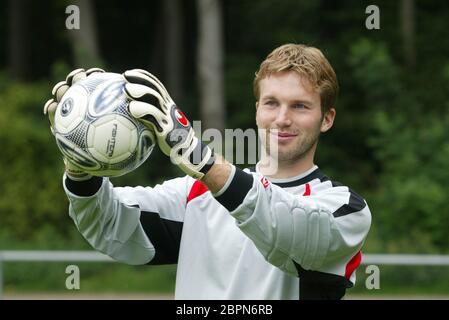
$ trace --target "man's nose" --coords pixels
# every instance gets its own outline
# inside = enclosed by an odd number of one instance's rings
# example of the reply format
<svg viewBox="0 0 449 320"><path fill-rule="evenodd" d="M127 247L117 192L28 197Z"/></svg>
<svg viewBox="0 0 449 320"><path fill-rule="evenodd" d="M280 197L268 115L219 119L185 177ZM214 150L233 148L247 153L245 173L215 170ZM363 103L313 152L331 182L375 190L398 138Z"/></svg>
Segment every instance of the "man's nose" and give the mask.
<svg viewBox="0 0 449 320"><path fill-rule="evenodd" d="M290 111L288 107L283 105L279 108L278 107L278 112L275 120L275 124L279 127L285 127L290 126L292 122L290 116Z"/></svg>

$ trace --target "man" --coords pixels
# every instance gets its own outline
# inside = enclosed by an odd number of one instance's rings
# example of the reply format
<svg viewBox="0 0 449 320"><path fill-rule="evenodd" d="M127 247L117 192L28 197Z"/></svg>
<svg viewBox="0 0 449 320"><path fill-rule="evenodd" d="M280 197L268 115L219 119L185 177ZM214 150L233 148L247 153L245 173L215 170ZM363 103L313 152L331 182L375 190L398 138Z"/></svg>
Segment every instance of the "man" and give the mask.
<svg viewBox="0 0 449 320"><path fill-rule="evenodd" d="M336 114L335 104L338 88L336 76L330 64L318 49L302 45L288 44L275 49L261 65L254 82L257 126L265 133L262 137L265 153L255 169L242 171L215 154L195 137L192 128L158 79L144 70L133 70L123 73L127 81L125 91L132 100L129 111L155 132L160 149L188 175L153 187L114 187L107 178L93 177L78 168L65 158L66 172L63 179L65 190L70 201L69 213L81 233L93 247L119 261L131 264L178 264L175 299L340 299L355 282L355 270L360 263L362 246L370 227L371 216L366 202L351 189L332 181L322 173L314 163L314 156L320 133L328 131L332 126ZM55 97L46 104L45 111L49 113L51 122L58 101L73 82L101 69L73 71L65 81L55 86L53 93Z"/></svg>

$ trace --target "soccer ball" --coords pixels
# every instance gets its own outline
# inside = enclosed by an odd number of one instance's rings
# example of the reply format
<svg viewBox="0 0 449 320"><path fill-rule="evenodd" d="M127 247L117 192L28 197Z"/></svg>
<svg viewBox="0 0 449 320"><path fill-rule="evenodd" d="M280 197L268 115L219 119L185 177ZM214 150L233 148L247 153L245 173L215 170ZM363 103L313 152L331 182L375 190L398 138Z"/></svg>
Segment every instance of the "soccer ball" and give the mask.
<svg viewBox="0 0 449 320"><path fill-rule="evenodd" d="M142 123L131 116L127 107L130 101L124 91L125 79L121 74L113 73L95 73L77 82L67 90L57 107L54 122L54 131L57 144L63 155L69 159L83 170L95 176L121 176L137 168L149 157L155 145L155 138L153 132L146 128Z"/></svg>

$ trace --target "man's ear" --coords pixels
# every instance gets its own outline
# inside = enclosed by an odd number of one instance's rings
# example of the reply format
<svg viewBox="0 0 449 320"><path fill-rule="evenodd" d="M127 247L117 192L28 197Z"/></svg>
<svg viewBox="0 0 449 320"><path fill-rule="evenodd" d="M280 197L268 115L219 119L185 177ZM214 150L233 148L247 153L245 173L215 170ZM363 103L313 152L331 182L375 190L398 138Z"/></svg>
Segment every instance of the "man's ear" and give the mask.
<svg viewBox="0 0 449 320"><path fill-rule="evenodd" d="M334 108L330 108L325 114L323 118L320 131L323 133L328 131L333 125L334 120L336 116L336 109Z"/></svg>
<svg viewBox="0 0 449 320"><path fill-rule="evenodd" d="M256 101L255 106L257 111L258 107L258 103L260 102Z"/></svg>

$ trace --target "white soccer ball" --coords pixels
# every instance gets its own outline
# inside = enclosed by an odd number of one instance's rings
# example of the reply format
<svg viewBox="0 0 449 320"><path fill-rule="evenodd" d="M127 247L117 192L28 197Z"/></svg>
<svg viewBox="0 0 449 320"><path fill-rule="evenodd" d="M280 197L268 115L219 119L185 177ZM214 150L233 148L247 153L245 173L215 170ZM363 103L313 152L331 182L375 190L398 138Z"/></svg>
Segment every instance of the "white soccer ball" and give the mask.
<svg viewBox="0 0 449 320"><path fill-rule="evenodd" d="M85 171L96 176L118 176L123 175L137 168L149 157L155 145L155 135L141 123L130 115L127 107L130 102L124 91L125 79L121 74L113 73L95 73L75 83L64 95L57 107L54 124L56 141L61 152L75 164Z"/></svg>

